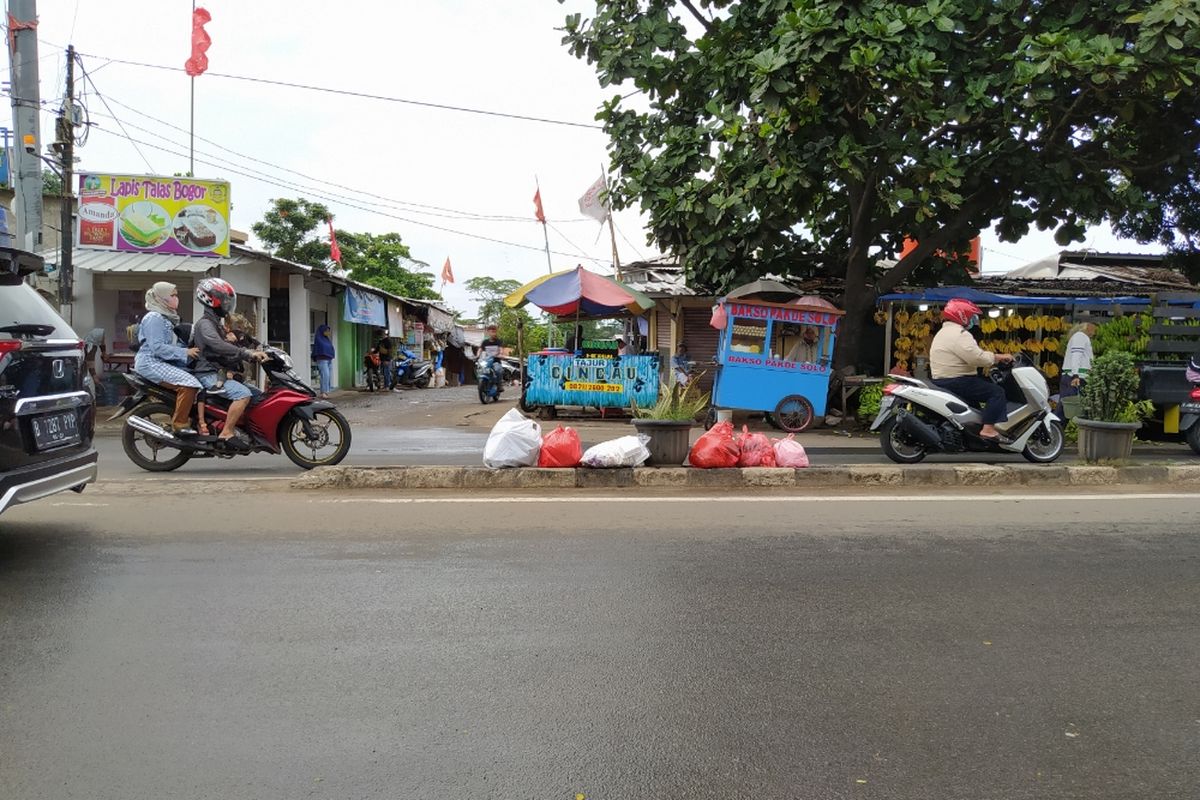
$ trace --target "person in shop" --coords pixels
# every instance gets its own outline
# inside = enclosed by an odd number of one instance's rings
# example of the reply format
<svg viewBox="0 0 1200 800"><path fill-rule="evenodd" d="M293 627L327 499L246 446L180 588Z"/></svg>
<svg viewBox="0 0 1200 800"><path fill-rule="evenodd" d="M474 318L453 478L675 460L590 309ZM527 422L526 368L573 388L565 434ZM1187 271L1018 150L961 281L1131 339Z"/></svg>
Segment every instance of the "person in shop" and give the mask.
<svg viewBox="0 0 1200 800"><path fill-rule="evenodd" d="M676 352L671 361L673 375L677 384L681 386L685 387L689 384L691 377L691 364L686 343L681 342L678 346Z"/></svg>
<svg viewBox="0 0 1200 800"><path fill-rule="evenodd" d="M617 352L619 356L633 355L633 348L628 344L624 335L617 335L615 339L617 346Z"/></svg>
<svg viewBox="0 0 1200 800"><path fill-rule="evenodd" d="M395 354L392 341L388 330L383 330L376 344L376 350L379 354L382 368L384 387L388 390L394 389L395 377L394 362Z"/></svg>
<svg viewBox="0 0 1200 800"><path fill-rule="evenodd" d="M1062 372L1060 378L1060 398L1066 398L1078 395L1086 383L1093 359L1093 351L1091 339L1095 334L1097 327L1092 323L1081 323L1072 327L1068 339Z"/></svg>
<svg viewBox="0 0 1200 800"><path fill-rule="evenodd" d="M799 340L791 348L786 358L787 361L810 363L816 363L820 355L820 346L818 330L811 326L806 326L802 331Z"/></svg>

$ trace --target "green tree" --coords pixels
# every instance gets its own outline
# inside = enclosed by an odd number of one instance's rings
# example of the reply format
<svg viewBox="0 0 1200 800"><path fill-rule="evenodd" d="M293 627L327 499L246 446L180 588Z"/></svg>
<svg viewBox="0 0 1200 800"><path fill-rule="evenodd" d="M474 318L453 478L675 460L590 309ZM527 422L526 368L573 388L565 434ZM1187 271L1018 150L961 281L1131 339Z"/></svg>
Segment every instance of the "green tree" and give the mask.
<svg viewBox="0 0 1200 800"><path fill-rule="evenodd" d="M271 200L271 207L265 214L263 220L252 225L251 229L272 254L282 259L325 270L331 265L329 241L322 235L323 227L332 215L326 206L302 198L294 199L279 198Z"/></svg>
<svg viewBox="0 0 1200 800"><path fill-rule="evenodd" d="M656 244L681 258L694 284L718 291L769 272L826 275L844 279L845 319L836 357L840 366L853 361L862 327L877 296L912 278L941 251L958 253L977 232L994 224L1004 240L1015 241L1034 227L1054 230L1060 244L1080 239L1088 224L1152 207L1169 171L1197 163L1200 143L1198 77L1200 22L1196 0L928 0L921 2L818 0L598 0L594 18L567 17L565 43L573 54L595 65L601 84L619 92L597 113L610 139L612 207L642 206ZM905 236L920 246L890 267L877 262L899 253ZM632 86L643 95L631 104L626 98Z"/></svg>
<svg viewBox="0 0 1200 800"><path fill-rule="evenodd" d="M512 311L504 305L504 298L520 288L522 284L517 280L509 279L499 279L482 276L469 279L464 285L470 294L479 304L478 318L486 324L498 324L501 320L505 311Z"/></svg>
<svg viewBox="0 0 1200 800"><path fill-rule="evenodd" d="M58 174L51 170L47 169L43 169L42 175L43 187L42 191L43 195L58 196L62 194L62 179Z"/></svg>
<svg viewBox="0 0 1200 800"><path fill-rule="evenodd" d="M350 278L373 286L399 296L418 299L438 299L439 295L433 288L435 277L432 273L410 269L407 265L426 267L425 263L413 260L408 246L402 243L399 233L387 233L380 235L336 230L343 266Z"/></svg>

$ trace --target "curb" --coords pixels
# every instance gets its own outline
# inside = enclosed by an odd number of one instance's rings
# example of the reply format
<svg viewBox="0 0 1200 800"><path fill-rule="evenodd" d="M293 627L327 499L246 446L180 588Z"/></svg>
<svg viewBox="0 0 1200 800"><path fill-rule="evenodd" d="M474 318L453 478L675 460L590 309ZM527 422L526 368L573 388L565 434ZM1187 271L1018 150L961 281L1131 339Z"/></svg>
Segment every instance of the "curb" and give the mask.
<svg viewBox="0 0 1200 800"><path fill-rule="evenodd" d="M299 490L354 489L582 489L655 488L748 489L773 488L894 487L1096 486L1126 484L1165 484L1200 487L1200 465L1108 466L966 465L958 464L916 467L856 465L839 467L698 469L685 467L604 469L557 469L535 468L495 469L473 466L321 467L291 480L290 488Z"/></svg>

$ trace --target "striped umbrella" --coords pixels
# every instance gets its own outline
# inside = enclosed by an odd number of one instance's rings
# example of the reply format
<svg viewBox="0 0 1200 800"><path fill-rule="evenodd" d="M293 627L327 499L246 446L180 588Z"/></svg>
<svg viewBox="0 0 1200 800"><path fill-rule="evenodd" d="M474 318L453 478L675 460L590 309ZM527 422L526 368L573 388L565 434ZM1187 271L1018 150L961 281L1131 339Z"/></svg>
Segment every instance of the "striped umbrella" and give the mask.
<svg viewBox="0 0 1200 800"><path fill-rule="evenodd" d="M506 305L514 309L531 303L546 312L559 317L572 316L604 317L627 313L639 316L654 306L652 299L611 278L591 272L580 266L571 270L553 273L539 278L525 285L505 298Z"/></svg>

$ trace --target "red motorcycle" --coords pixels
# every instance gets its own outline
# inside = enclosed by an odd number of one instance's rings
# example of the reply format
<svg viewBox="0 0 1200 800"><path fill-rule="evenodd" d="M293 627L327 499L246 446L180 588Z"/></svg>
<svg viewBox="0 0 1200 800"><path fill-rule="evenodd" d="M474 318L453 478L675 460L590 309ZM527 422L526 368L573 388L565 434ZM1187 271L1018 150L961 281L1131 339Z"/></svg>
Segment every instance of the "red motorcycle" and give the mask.
<svg viewBox="0 0 1200 800"><path fill-rule="evenodd" d="M290 356L278 348L262 347L268 357L263 364L269 387L253 399L237 426L248 440L248 445L235 449L216 440L224 425L229 402L217 391L207 391L205 398L205 417L211 436L178 436L172 433L170 424L175 402L174 391L147 380L135 372L124 375L135 391L125 399L110 420L129 414L122 436L124 450L133 463L147 471L169 471L177 469L193 458L227 458L259 452L278 454L282 451L292 462L304 469L339 464L348 453L351 442L350 425L331 402L316 399L316 393L294 372Z"/></svg>

